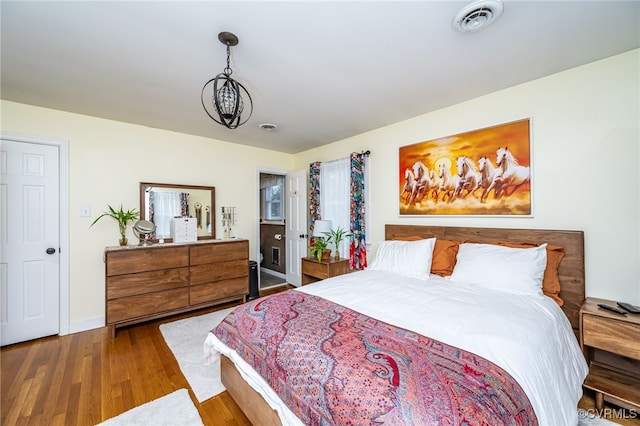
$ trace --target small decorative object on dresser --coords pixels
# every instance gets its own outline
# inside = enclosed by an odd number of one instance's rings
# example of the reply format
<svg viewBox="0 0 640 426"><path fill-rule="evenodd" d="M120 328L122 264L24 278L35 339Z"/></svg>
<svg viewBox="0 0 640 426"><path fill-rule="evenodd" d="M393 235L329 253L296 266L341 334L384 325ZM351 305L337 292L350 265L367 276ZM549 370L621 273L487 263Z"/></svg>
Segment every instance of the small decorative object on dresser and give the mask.
<svg viewBox="0 0 640 426"><path fill-rule="evenodd" d="M312 258L302 258L301 279L303 285L308 284L325 279L341 275L350 272L349 263L349 259L339 259L331 258L317 261Z"/></svg>
<svg viewBox="0 0 640 426"><path fill-rule="evenodd" d="M596 407L599 411L603 406L604 400L625 408L636 410L640 409L640 315L622 315L603 308L597 305L616 306L616 302L588 297L580 312L580 342L590 367L584 386L596 392Z"/></svg>
<svg viewBox="0 0 640 426"><path fill-rule="evenodd" d="M126 246L128 242L126 235L126 229L128 222L135 220L139 217L139 211L136 209L132 209L125 211L123 210L123 206L121 205L120 209L116 211L112 206L108 205L108 212L105 212L96 218L90 226L92 226L96 223L102 218L106 216L112 217L114 219L118 222L119 231L121 236L119 242L121 246Z"/></svg>

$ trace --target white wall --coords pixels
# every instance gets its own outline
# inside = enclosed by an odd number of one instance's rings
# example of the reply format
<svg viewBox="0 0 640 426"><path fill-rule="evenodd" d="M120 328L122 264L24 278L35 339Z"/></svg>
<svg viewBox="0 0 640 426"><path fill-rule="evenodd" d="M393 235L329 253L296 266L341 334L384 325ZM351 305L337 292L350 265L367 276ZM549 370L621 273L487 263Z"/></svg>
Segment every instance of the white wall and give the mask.
<svg viewBox="0 0 640 426"><path fill-rule="evenodd" d="M583 230L585 234L586 290L588 296L640 303L640 49L514 87L296 155L295 169L307 168L310 162L344 157L353 151L371 150L370 163L372 196L371 201L371 241L376 242L384 239L384 223L494 227ZM534 218L424 217L398 217L398 147L521 119L528 117L532 121Z"/></svg>
<svg viewBox="0 0 640 426"><path fill-rule="evenodd" d="M585 231L587 295L640 303L640 49L495 93L296 155L285 154L198 137L5 101L1 101L1 130L5 132L69 140L70 282L70 318L72 330L82 329L82 324L96 324L104 320L104 247L118 244L117 224L105 220L90 229L89 224L109 204L124 204L125 208L138 207L138 182L144 181L216 186L216 206L237 206L238 222L235 235L248 238L251 242L250 255L256 253L257 235L256 170L298 170L307 168L309 162L340 158L354 151L371 150L370 162L372 175L371 226L372 242L384 238L384 223L555 229L576 229ZM519 119L532 118L534 218L399 218L397 205L398 147ZM92 206L92 218L80 218L81 206ZM217 216L218 238L222 233L219 210Z"/></svg>

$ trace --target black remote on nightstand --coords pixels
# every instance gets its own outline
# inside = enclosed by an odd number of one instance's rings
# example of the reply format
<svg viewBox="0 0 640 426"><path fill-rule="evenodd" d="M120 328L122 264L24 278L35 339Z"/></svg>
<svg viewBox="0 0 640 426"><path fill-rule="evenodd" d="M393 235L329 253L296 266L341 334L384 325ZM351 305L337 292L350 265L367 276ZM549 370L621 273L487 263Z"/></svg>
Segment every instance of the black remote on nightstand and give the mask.
<svg viewBox="0 0 640 426"><path fill-rule="evenodd" d="M631 313L636 314L640 314L640 308L638 308L628 303L622 302L617 302L618 306L622 307L622 308Z"/></svg>
<svg viewBox="0 0 640 426"><path fill-rule="evenodd" d="M599 307L603 309L611 311L621 315L627 315L627 312L617 308L611 306L606 304L598 304L598 308Z"/></svg>

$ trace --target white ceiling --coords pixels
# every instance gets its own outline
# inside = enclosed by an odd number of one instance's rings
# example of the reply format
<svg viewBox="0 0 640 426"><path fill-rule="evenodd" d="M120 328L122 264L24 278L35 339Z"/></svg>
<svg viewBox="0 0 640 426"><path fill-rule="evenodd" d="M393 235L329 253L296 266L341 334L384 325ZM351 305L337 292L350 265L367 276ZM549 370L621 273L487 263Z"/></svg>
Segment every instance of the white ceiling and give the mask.
<svg viewBox="0 0 640 426"><path fill-rule="evenodd" d="M3 99L291 153L323 145L521 83L640 47L640 1L504 1L504 13L496 23L477 33L458 33L451 28L452 18L470 1L278 1L216 1L42 2L2 0L1 4L1 95ZM226 50L216 37L221 30L236 33L240 43L232 49L231 66L235 78L246 86L254 100L254 115L241 127L232 131L212 121L203 110L199 96L204 83L225 68ZM278 131L267 133L258 127L263 122L278 124Z"/></svg>

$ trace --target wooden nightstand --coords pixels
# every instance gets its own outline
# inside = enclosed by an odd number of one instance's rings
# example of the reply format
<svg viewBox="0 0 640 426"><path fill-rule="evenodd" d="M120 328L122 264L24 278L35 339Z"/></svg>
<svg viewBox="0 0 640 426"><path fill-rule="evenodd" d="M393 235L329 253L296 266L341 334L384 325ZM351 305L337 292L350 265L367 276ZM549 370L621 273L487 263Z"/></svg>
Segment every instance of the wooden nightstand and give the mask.
<svg viewBox="0 0 640 426"><path fill-rule="evenodd" d="M580 343L589 364L589 374L585 381L584 386L596 392L596 409L602 409L604 400L628 409L640 410L640 315L634 314L621 315L599 308L597 304L602 303L617 307L615 301L591 298L587 298L580 312Z"/></svg>
<svg viewBox="0 0 640 426"><path fill-rule="evenodd" d="M349 263L349 259L342 258L337 260L333 257L328 260L324 260L319 262L314 258L302 258L301 279L302 285L311 283L328 278L338 276L350 272Z"/></svg>

